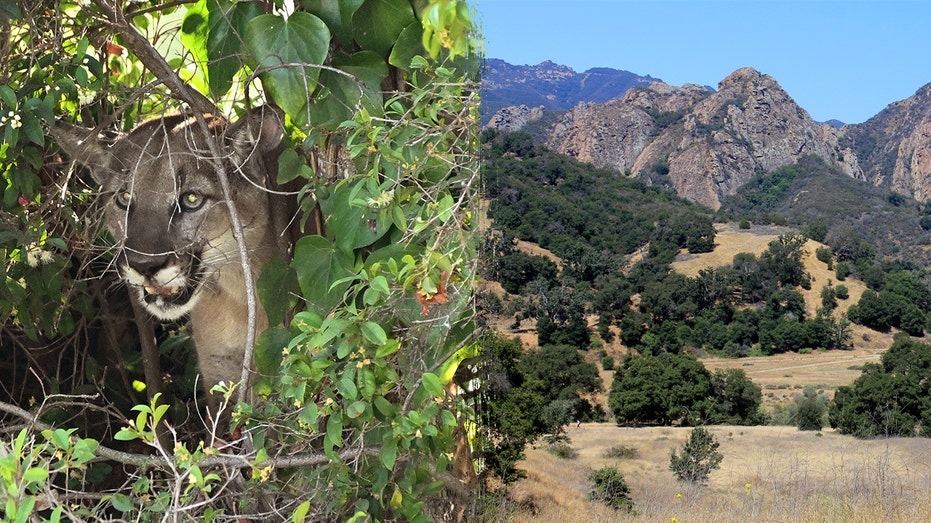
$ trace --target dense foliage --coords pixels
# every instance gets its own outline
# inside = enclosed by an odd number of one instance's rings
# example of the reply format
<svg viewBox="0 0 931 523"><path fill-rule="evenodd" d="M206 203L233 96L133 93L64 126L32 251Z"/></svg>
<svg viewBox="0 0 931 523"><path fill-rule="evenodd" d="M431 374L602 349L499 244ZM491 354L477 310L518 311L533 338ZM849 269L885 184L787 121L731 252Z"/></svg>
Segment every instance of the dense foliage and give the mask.
<svg viewBox="0 0 931 523"><path fill-rule="evenodd" d="M897 335L893 346L882 355L880 364L865 364L862 373L851 385L838 388L829 411L830 424L840 432L864 438L877 437L931 435L931 345L912 339L904 335Z"/></svg>
<svg viewBox="0 0 931 523"><path fill-rule="evenodd" d="M458 0L372 0L294 3L205 0L194 2L50 1L5 3L0 8L0 110L0 169L4 183L0 252L4 257L0 296L3 388L2 505L6 518L155 520L159 518L284 520L428 520L427 500L442 488L453 459L454 434L462 435L470 410L450 390L459 362L475 353L470 296L476 259L471 204L478 178L475 34L468 5ZM115 286L107 267L109 238L98 230L95 188L82 171L70 172L42 130L60 117L112 134L127 131L146 118L182 111L236 116L264 102L279 106L286 115L287 135L276 182L292 184L305 212L318 203L326 234L304 237L294 246L293 259L269 264L256 287L274 327L259 335L254 354L241 364L255 380L256 402L248 380L219 388L234 409L235 432L224 435L196 410L196 372L182 324L153 327L144 317L133 318L123 287ZM145 377L137 346L157 337L166 372ZM219 157L206 155L201 160L225 169ZM312 218L310 212L294 217L298 224ZM8 427L30 427L15 437ZM466 452L463 470L473 468Z"/></svg>
<svg viewBox="0 0 931 523"><path fill-rule="evenodd" d="M761 423L764 419L760 409L762 401L761 388L750 380L741 369L718 370L711 374L693 355L662 353L656 356L627 356L616 370L608 399L608 405L618 423L670 425L674 423L688 425L727 423L749 425Z"/></svg>
<svg viewBox="0 0 931 523"><path fill-rule="evenodd" d="M694 253L710 251L713 247L714 232L710 212L679 198L671 191L649 187L642 182L607 170L597 169L552 152L534 144L530 136L519 132L503 134L486 130L483 134L485 163L483 174L484 196L490 200L488 214L497 229L509 236L536 243L560 256L568 273L581 281L593 281L603 269L617 263L617 257L630 254L649 242L653 242L663 250L685 248Z"/></svg>
<svg viewBox="0 0 931 523"><path fill-rule="evenodd" d="M488 475L494 475L507 484L523 477L526 473L516 467L516 462L523 458L524 447L542 436L561 432L562 426L576 420L599 421L604 417L601 408L592 402L591 395L602 390L602 383L596 366L583 360L578 350L572 347L547 345L525 353L519 341L508 340L488 333L482 340L483 353L481 373L483 384L479 414L485 432L480 442L480 450Z"/></svg>

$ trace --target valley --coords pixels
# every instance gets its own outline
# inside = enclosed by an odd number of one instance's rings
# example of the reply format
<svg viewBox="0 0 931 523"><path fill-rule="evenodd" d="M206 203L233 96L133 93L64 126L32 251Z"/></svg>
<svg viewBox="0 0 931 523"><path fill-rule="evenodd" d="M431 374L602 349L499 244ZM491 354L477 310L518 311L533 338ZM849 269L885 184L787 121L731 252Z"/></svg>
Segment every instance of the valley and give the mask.
<svg viewBox="0 0 931 523"><path fill-rule="evenodd" d="M493 521L909 521L930 519L931 443L923 437L931 433L931 388L923 377L931 365L931 271L931 207L927 201L924 129L931 120L931 92L927 87L862 124L847 126L815 123L772 78L747 67L730 74L715 89L693 85L675 87L653 80L606 101L583 101L570 108L512 107L496 112L482 136L485 165L481 223L485 245L478 313L496 337L488 346L492 437L502 444L492 464L511 483ZM670 451L684 444L692 425L706 425L720 443L724 460L705 486L677 482L669 468ZM588 500L590 471L615 464L628 484L635 511L631 515ZM816 429L800 430L802 407L818 404ZM547 443L560 435L557 422L565 429L566 445ZM509 458L528 475L517 482ZM536 78L548 78L547 63L532 71Z"/></svg>

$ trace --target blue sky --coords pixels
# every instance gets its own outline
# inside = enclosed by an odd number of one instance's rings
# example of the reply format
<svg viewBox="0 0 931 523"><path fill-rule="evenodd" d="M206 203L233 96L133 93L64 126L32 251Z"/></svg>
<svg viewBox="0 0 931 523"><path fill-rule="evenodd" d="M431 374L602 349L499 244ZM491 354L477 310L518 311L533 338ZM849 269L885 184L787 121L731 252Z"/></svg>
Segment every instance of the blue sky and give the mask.
<svg viewBox="0 0 931 523"><path fill-rule="evenodd" d="M659 78L672 85L691 83L716 87L719 81L738 68L749 66L774 77L788 94L818 122L834 118L847 123L862 123L893 102L907 98L931 80L931 0L762 0L748 1L726 0L474 0L481 21L487 57L503 59L512 64L536 64L548 59L580 72L593 67L610 67Z"/></svg>

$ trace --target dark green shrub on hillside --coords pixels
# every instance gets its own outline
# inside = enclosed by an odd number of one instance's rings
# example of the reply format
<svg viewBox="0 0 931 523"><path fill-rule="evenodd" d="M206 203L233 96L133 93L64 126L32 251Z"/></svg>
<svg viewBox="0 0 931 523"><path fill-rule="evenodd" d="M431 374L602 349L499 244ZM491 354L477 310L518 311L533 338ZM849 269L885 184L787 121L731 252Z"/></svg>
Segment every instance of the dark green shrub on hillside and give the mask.
<svg viewBox="0 0 931 523"><path fill-rule="evenodd" d="M709 424L755 425L764 422L764 416L760 409L762 404L762 389L750 379L742 369L717 369L712 375L712 382L713 398L709 406L707 419Z"/></svg>
<svg viewBox="0 0 931 523"><path fill-rule="evenodd" d="M907 297L888 290L883 290L878 293L872 290L866 290L857 304L848 310L848 318L853 322L877 330L885 332L893 328L899 328L914 336L922 336L927 323L927 318L920 308Z"/></svg>
<svg viewBox="0 0 931 523"><path fill-rule="evenodd" d="M621 365L615 367L615 375L609 396L609 407L619 423L669 424L724 423L750 425L762 422L760 410L762 396L760 387L753 383L742 369L719 370L712 374L693 356L684 354L678 355L665 353L657 356L627 356Z"/></svg>
<svg viewBox="0 0 931 523"><path fill-rule="evenodd" d="M833 252L830 247L824 246L820 246L816 248L815 254L817 259L827 265L828 270L833 270Z"/></svg>
<svg viewBox="0 0 931 523"><path fill-rule="evenodd" d="M841 300L845 300L849 298L849 290L847 286L843 285L837 285L834 289L835 295L837 299Z"/></svg>
<svg viewBox="0 0 931 523"><path fill-rule="evenodd" d="M802 231L805 236L817 242L824 242L827 235L828 229L827 225L822 221L814 221L803 227Z"/></svg>
<svg viewBox="0 0 931 523"><path fill-rule="evenodd" d="M830 279L822 289L821 296L822 307L829 312L834 310L837 306L837 292Z"/></svg>
<svg viewBox="0 0 931 523"><path fill-rule="evenodd" d="M608 371L614 370L615 364L615 359L611 356L606 356L601 360L602 368L603 370Z"/></svg>
<svg viewBox="0 0 931 523"><path fill-rule="evenodd" d="M843 281L849 276L851 271L848 262L841 262L836 265L835 274L838 280Z"/></svg>
<svg viewBox="0 0 931 523"><path fill-rule="evenodd" d="M711 375L699 361L692 356L663 353L656 356L627 356L619 368L615 370L614 380L609 395L608 404L618 423L631 423L668 425L677 422L692 426L702 420L707 406L706 401L712 396Z"/></svg>

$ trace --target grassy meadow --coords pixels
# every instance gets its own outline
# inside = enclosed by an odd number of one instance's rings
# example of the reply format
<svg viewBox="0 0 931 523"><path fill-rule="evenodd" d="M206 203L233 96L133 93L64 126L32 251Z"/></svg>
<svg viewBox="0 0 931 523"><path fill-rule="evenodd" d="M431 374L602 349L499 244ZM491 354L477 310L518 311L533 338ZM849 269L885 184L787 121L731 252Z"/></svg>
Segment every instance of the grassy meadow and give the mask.
<svg viewBox="0 0 931 523"><path fill-rule="evenodd" d="M682 447L690 429L665 427L625 428L610 424L571 425L568 430L575 458L557 458L542 448L529 449L522 467L528 470L528 478L517 483L510 494L517 503L500 513L500 521L544 523L641 521L658 522L908 522L931 521L931 440L919 438L862 441L828 432L800 432L793 427L755 427L717 426L709 428L721 444L719 451L725 456L720 468L712 473L705 487L678 482L668 468L670 449ZM589 485L586 476L591 470L616 464L629 485L636 512L627 514L587 500ZM608 458L606 453L615 446L634 449L636 456L624 459Z"/></svg>

